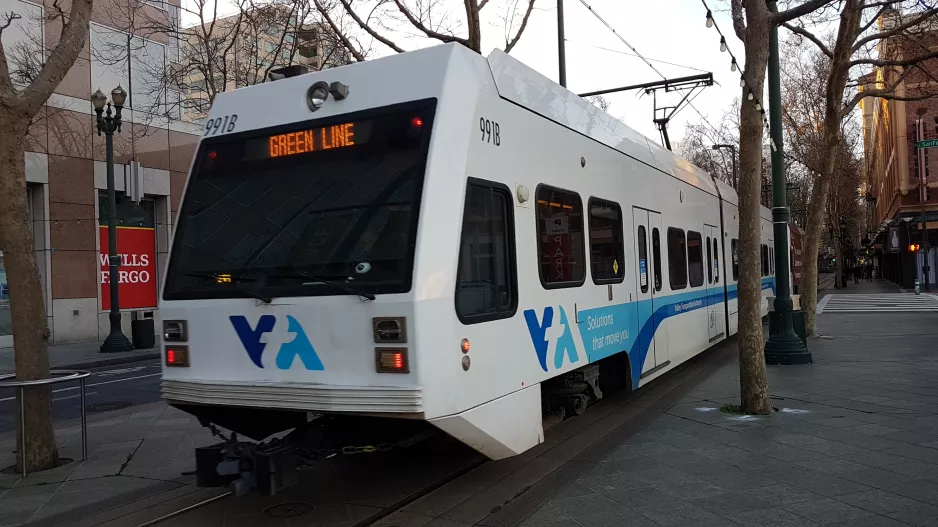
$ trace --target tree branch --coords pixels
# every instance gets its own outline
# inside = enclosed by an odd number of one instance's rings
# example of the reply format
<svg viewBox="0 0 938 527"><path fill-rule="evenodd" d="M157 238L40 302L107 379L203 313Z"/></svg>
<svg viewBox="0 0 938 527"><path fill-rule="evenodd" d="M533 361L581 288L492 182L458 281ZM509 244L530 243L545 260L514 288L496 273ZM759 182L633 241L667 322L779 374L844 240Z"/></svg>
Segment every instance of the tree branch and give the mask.
<svg viewBox="0 0 938 527"><path fill-rule="evenodd" d="M72 0L69 20L64 20L60 38L36 77L18 97L20 103L30 115L35 114L49 97L65 76L78 57L89 35L89 22L92 9L92 0Z"/></svg>
<svg viewBox="0 0 938 527"><path fill-rule="evenodd" d="M745 42L747 29L746 26L743 11L742 0L731 0L731 13L734 30L737 36L741 41Z"/></svg>
<svg viewBox="0 0 938 527"><path fill-rule="evenodd" d="M895 94L896 88L900 85L911 70L912 69L906 69L895 82L881 89L874 89L861 91L854 95L843 107L840 112L840 119L843 120L854 108L859 102L868 97L879 98L898 101L915 101L922 100L938 96L938 93L929 93L912 96L900 96Z"/></svg>
<svg viewBox="0 0 938 527"><path fill-rule="evenodd" d="M322 0L314 0L314 4L321 15L326 21L334 35L338 37L342 44L354 57L359 62L365 61L365 57L340 30L322 3Z"/></svg>
<svg viewBox="0 0 938 527"><path fill-rule="evenodd" d="M490 1L488 0L481 0L480 4L479 2L478 10L480 10L485 7L485 5Z"/></svg>
<svg viewBox="0 0 938 527"><path fill-rule="evenodd" d="M356 23L371 36L389 47L396 52L403 53L406 51L392 41L380 35L366 22L359 17L350 4L348 0L340 0L345 10Z"/></svg>
<svg viewBox="0 0 938 527"><path fill-rule="evenodd" d="M870 65L879 67L896 66L911 66L923 61L935 58L938 58L938 49L921 56L913 57L908 59L896 60L875 59L871 58L854 60L848 63L850 67L861 65Z"/></svg>
<svg viewBox="0 0 938 527"><path fill-rule="evenodd" d="M873 41L885 39L899 34L910 28L914 27L921 24L938 13L938 7L935 7L906 22L901 24L890 30L876 33L860 39L853 45L853 51L858 51L865 45Z"/></svg>
<svg viewBox="0 0 938 527"><path fill-rule="evenodd" d="M818 47L822 53L829 57L833 57L833 54L830 50L820 39L810 32L803 28L786 23L781 25L794 33L808 39Z"/></svg>
<svg viewBox="0 0 938 527"><path fill-rule="evenodd" d="M775 25L780 25L810 13L827 5L833 3L838 0L807 0L804 3L781 12L770 14L769 17L770 24Z"/></svg>
<svg viewBox="0 0 938 527"><path fill-rule="evenodd" d="M10 97L16 94L13 86L6 57L6 50L0 40L0 97ZM14 21L23 18L19 14L12 12L4 14L5 21L0 28L0 36L1 38L4 30L11 26Z"/></svg>
<svg viewBox="0 0 938 527"><path fill-rule="evenodd" d="M510 42L506 42L505 52L509 53L517 43L526 27L534 6L535 0L529 0L528 6L521 23L517 32Z"/></svg>
<svg viewBox="0 0 938 527"><path fill-rule="evenodd" d="M446 35L433 30L427 27L408 10L400 0L392 0L401 12L413 26L424 33L427 37L437 39L444 43L457 42L468 46L468 41L452 35ZM347 0L340 0L345 4ZM468 6L468 0L466 1Z"/></svg>

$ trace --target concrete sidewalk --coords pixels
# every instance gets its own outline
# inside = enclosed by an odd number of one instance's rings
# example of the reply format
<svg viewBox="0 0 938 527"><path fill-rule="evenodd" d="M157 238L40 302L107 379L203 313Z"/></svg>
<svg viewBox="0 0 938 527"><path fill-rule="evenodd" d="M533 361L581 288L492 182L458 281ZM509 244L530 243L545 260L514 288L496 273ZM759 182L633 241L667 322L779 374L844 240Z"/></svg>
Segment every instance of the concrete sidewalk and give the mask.
<svg viewBox="0 0 938 527"><path fill-rule="evenodd" d="M24 478L12 473L0 473L0 526L6 527L35 521L117 497L129 501L135 494L160 492L184 486L194 493L195 448L218 441L193 417L162 403L154 403L88 417L88 461L81 462L80 427L76 420L56 422L56 432L60 456L70 458L75 461L54 469L31 474ZM15 437L13 433L0 434L0 469L15 463Z"/></svg>
<svg viewBox="0 0 938 527"><path fill-rule="evenodd" d="M822 315L819 319L820 330L831 338L811 341L814 365L769 367L769 387L776 413L762 417L723 413L722 405L738 403L739 379L736 361L725 364L681 400L599 462L586 465L573 483L547 494L538 509L524 520L524 527L581 527L585 525L674 526L746 525L752 526L861 526L938 525L938 360L934 353L938 330L938 313L910 317L906 314ZM882 284L849 285L847 290L886 287Z"/></svg>
<svg viewBox="0 0 938 527"><path fill-rule="evenodd" d="M101 341L89 342L55 345L48 346L51 366L58 369L83 369L122 364L152 359L161 357L157 348L141 349L120 353L100 353ZM0 348L0 373L13 372L15 368L13 348Z"/></svg>

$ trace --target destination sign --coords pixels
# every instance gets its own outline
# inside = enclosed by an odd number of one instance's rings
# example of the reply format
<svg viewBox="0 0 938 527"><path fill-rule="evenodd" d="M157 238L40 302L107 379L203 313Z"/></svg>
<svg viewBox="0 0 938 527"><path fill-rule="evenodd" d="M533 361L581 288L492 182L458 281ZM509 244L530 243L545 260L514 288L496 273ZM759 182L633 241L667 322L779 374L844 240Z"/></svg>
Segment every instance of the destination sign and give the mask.
<svg viewBox="0 0 938 527"><path fill-rule="evenodd" d="M347 148L368 143L372 126L372 121L362 121L360 122L349 122L270 135L248 141L245 150L245 159L281 158L296 155Z"/></svg>

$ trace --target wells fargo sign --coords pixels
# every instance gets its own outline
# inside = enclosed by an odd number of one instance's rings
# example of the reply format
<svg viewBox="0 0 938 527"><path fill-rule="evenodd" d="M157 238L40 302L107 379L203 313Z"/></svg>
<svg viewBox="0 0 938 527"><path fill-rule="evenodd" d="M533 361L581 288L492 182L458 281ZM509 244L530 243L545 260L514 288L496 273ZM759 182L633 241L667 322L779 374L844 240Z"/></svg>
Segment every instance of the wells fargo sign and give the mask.
<svg viewBox="0 0 938 527"><path fill-rule="evenodd" d="M156 308L157 303L157 285L155 245L155 232L154 228L130 227L117 227L117 251L121 259L119 270L119 285L120 309ZM101 270L101 289L103 309L110 310L110 286L113 281L109 271L108 252L109 240L107 227L99 227L100 247L99 262Z"/></svg>

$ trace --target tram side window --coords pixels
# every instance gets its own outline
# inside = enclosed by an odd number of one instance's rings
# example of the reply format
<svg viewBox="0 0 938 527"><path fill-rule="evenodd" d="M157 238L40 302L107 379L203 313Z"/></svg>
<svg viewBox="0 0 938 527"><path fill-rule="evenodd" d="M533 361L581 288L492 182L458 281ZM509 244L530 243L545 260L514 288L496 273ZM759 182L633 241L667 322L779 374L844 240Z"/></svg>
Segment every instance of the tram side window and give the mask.
<svg viewBox="0 0 938 527"><path fill-rule="evenodd" d="M708 284L713 283L713 272L712 274L713 267L713 263L711 250L710 237L707 237L706 240L707 264L707 278Z"/></svg>
<svg viewBox="0 0 938 527"><path fill-rule="evenodd" d="M703 285L704 281L703 262L703 251L701 234L693 231L687 231L687 247L689 266L689 278L691 287L697 287Z"/></svg>
<svg viewBox="0 0 938 527"><path fill-rule="evenodd" d="M669 278L671 289L675 290L684 289L687 285L687 251L685 235L684 231L680 229L669 227L667 233L667 238L669 261Z"/></svg>
<svg viewBox="0 0 938 527"><path fill-rule="evenodd" d="M761 272L763 277L768 275L768 252L766 244L761 244Z"/></svg>
<svg viewBox="0 0 938 527"><path fill-rule="evenodd" d="M541 185L537 191L537 229L539 252L539 273L544 288L577 287L583 284L586 274L582 203L578 194Z"/></svg>
<svg viewBox="0 0 938 527"><path fill-rule="evenodd" d="M589 198L589 228L590 258L593 282L597 284L616 283L622 282L624 278L624 247L621 209L618 204L596 198Z"/></svg>
<svg viewBox="0 0 938 527"><path fill-rule="evenodd" d="M770 275L774 276L775 274L775 267L774 248L770 246L769 251L769 259L770 271Z"/></svg>
<svg viewBox="0 0 938 527"><path fill-rule="evenodd" d="M655 291L661 291L662 287L662 282L661 251L659 229L657 228L653 228L652 236L653 254L654 283Z"/></svg>
<svg viewBox="0 0 938 527"><path fill-rule="evenodd" d="M510 317L516 312L518 298L516 279L512 198L507 188L501 185L473 180L468 184L460 244L457 287L455 296L457 316L466 324Z"/></svg>
<svg viewBox="0 0 938 527"><path fill-rule="evenodd" d="M713 237L713 261L714 279L714 283L719 283L720 279L719 268L719 255L717 239Z"/></svg>
<svg viewBox="0 0 938 527"><path fill-rule="evenodd" d="M738 239L732 239L731 244L732 273L734 281L738 281L739 273L739 249L738 247L739 243Z"/></svg>

